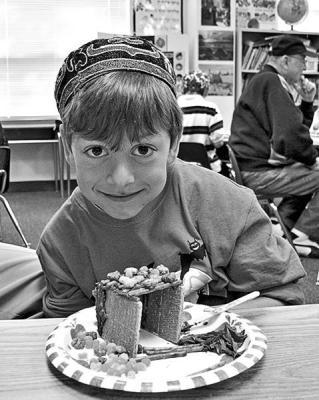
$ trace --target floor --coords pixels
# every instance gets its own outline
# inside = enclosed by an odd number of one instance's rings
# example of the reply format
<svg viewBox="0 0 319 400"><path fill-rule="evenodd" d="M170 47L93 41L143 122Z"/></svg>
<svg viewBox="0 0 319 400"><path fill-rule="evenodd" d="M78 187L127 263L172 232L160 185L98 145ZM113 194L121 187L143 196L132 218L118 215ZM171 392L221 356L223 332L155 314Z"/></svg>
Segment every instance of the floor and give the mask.
<svg viewBox="0 0 319 400"><path fill-rule="evenodd" d="M27 240L31 244L31 248L35 249L39 240L42 231L49 220L53 215L57 209L61 206L65 199L61 198L60 192L52 191L35 191L33 192L9 192L5 193L5 197L9 203ZM3 205L1 203L0 216L0 237L2 241L19 245L23 244L12 223L4 209Z"/></svg>

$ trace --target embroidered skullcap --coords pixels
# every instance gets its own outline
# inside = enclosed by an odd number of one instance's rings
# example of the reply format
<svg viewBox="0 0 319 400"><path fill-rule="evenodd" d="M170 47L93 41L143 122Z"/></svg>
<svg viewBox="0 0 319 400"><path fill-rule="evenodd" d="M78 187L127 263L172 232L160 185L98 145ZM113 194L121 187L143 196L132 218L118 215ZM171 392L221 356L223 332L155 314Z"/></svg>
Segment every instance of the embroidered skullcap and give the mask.
<svg viewBox="0 0 319 400"><path fill-rule="evenodd" d="M55 88L55 99L61 116L67 104L81 87L96 77L104 75L112 71L125 70L142 72L157 77L167 84L176 96L175 87L176 77L172 65L166 56L154 45L149 41L143 38L135 36L124 36L122 37L116 37L97 39L91 41L83 45L68 55L59 71L56 81Z"/></svg>
<svg viewBox="0 0 319 400"><path fill-rule="evenodd" d="M191 92L199 92L203 90L204 89L209 87L209 79L207 75L201 71L197 70L183 76L183 87L184 91Z"/></svg>

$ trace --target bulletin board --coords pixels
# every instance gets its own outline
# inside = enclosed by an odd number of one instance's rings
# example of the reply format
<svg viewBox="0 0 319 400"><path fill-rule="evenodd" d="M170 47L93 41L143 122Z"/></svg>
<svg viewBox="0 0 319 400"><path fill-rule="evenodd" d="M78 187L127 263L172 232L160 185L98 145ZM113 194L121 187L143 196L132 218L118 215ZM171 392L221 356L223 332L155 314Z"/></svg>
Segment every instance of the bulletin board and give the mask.
<svg viewBox="0 0 319 400"><path fill-rule="evenodd" d="M133 29L135 34L139 36L154 35L165 32L168 33L183 33L183 0L134 0L133 13Z"/></svg>

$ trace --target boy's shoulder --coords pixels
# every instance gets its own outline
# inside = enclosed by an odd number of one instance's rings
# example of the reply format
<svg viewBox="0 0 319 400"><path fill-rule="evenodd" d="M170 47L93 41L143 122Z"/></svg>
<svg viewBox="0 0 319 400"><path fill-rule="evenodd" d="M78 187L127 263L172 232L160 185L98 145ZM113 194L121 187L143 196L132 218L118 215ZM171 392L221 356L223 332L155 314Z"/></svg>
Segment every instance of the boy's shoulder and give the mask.
<svg viewBox="0 0 319 400"><path fill-rule="evenodd" d="M251 198L253 194L252 190L246 187L240 185L228 178L216 172L200 166L189 163L179 159L177 159L174 166L173 181L173 185L182 187L186 190L194 192L195 191L205 196L209 193L210 195L231 196L235 198L239 198L244 197Z"/></svg>
<svg viewBox="0 0 319 400"><path fill-rule="evenodd" d="M83 219L83 215L88 212L86 212L86 204L83 196L78 188L76 188L69 198L68 198L54 214L48 222L41 236L62 235L63 236L68 234L69 231L73 231L74 225L77 225L77 221Z"/></svg>

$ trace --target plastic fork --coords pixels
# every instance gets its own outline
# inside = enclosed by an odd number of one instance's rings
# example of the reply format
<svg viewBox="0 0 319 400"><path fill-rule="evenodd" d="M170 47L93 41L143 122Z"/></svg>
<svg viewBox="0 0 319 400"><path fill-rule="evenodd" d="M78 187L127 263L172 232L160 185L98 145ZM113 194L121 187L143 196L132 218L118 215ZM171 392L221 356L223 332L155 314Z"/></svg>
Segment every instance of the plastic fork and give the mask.
<svg viewBox="0 0 319 400"><path fill-rule="evenodd" d="M250 300L254 299L260 296L260 292L258 291L254 291L235 300L220 306L216 307L208 307L203 310L206 312L211 312L209 313L219 314L226 311L247 301Z"/></svg>

